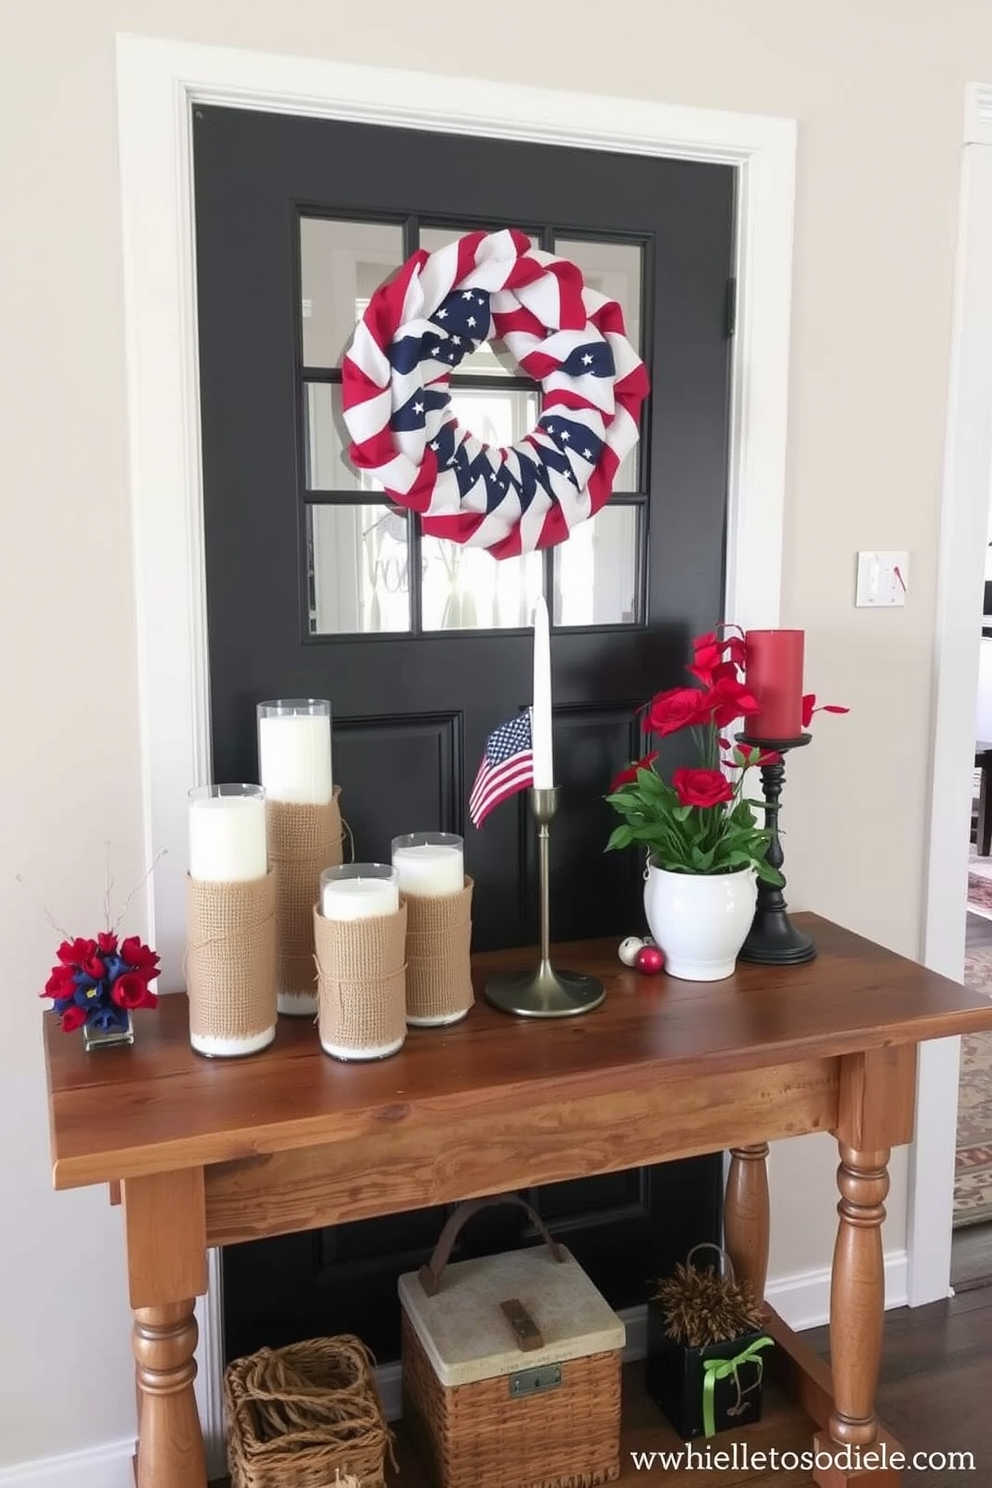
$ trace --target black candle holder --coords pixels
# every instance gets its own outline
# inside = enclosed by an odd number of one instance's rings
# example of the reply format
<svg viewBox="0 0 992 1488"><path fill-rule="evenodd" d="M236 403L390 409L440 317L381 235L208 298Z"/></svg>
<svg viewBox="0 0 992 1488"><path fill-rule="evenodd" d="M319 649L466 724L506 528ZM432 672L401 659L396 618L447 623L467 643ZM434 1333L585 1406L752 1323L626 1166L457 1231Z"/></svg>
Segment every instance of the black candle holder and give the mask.
<svg viewBox="0 0 992 1488"><path fill-rule="evenodd" d="M739 960L753 963L775 965L791 965L809 961L816 956L816 948L811 938L795 928L789 919L783 889L785 881L783 874L782 884L774 885L758 879L756 908L751 928L739 953ZM789 751L809 745L812 736L808 733L788 740L754 739L745 732L735 736L738 743L781 756L778 760L760 765L764 802L764 827L772 833L765 860L781 873L784 857L778 827L780 800L785 779L785 756Z"/></svg>

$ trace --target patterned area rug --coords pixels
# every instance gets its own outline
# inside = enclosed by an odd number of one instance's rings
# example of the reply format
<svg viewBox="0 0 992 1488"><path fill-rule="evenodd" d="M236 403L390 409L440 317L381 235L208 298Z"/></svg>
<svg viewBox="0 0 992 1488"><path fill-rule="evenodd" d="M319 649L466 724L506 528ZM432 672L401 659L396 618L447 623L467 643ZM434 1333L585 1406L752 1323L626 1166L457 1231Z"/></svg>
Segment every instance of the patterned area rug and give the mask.
<svg viewBox="0 0 992 1488"><path fill-rule="evenodd" d="M992 1217L992 1032L963 1036L960 1072L954 1200L954 1226L959 1227L989 1221ZM992 947L973 947L966 956L964 981L968 986L992 999ZM982 878L982 884L992 890L992 883ZM987 916L992 918L992 907Z"/></svg>
<svg viewBox="0 0 992 1488"><path fill-rule="evenodd" d="M968 910L986 919L992 919L992 857L979 857L973 846L970 853L968 887Z"/></svg>
<svg viewBox="0 0 992 1488"><path fill-rule="evenodd" d="M986 919L992 919L992 880L984 876L979 876L973 869L969 871L968 886L968 910Z"/></svg>

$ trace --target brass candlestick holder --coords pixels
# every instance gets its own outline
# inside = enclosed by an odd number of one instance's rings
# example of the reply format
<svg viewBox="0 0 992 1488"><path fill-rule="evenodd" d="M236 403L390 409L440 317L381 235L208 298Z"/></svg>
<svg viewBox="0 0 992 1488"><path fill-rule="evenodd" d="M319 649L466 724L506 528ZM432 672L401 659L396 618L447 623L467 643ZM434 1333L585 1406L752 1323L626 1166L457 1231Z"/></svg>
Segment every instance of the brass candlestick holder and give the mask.
<svg viewBox="0 0 992 1488"><path fill-rule="evenodd" d="M502 973L489 980L484 989L486 1000L502 1011L523 1017L544 1018L573 1016L593 1009L604 1000L605 990L601 982L585 974L554 969L550 961L549 891L550 877L549 854L549 830L558 806L558 788L533 788L529 793L532 814L538 826L538 858L540 905L540 959L536 970Z"/></svg>

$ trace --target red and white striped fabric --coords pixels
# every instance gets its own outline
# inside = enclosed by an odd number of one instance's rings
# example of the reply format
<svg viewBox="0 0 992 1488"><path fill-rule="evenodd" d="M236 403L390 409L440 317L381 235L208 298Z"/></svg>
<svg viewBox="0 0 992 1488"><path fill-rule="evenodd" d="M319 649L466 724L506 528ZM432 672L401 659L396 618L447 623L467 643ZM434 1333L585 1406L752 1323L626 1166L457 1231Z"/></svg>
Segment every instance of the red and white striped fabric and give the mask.
<svg viewBox="0 0 992 1488"><path fill-rule="evenodd" d="M640 407L649 390L645 367L626 337L620 305L586 286L577 265L532 247L523 232L507 230L496 233L473 232L433 253L420 249L372 297L343 362L343 409L353 466L380 481L392 500L421 514L425 533L489 550L497 559L563 542L573 526L596 513L608 501L619 466L638 440ZM449 375L463 358L492 337L501 339L524 372L542 384L541 415L535 428L510 447L490 447L459 426L450 405Z"/></svg>

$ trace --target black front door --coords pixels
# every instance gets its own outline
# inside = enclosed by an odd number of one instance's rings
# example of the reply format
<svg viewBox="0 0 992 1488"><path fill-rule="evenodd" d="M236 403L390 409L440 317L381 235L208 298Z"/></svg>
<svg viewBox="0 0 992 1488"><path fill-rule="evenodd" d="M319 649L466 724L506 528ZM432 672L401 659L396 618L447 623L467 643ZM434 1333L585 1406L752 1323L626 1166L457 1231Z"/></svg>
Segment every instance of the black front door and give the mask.
<svg viewBox="0 0 992 1488"><path fill-rule="evenodd" d="M690 636L722 618L728 392L727 288L732 270L733 172L726 167L198 106L195 110L195 167L205 526L214 780L256 779L255 704L263 698L313 696L332 700L335 779L359 860L387 860L393 834L431 828L463 833L474 892L474 947L526 944L536 933L533 834L523 795L496 810L479 832L466 823L466 800L487 733L531 700L532 602L543 589L552 612L556 775L563 798L552 836L552 930L556 938L635 933L642 925L639 863L633 854L603 854L612 821L602 798L614 771L640 748L634 709L656 690L679 681ZM489 555L429 538L344 459L339 366L357 317L378 285L419 245L433 250L470 229L514 227L582 268L586 281L618 300L653 382L638 447L622 468L612 501L557 549L497 564ZM318 1331L357 1331L385 1358L396 1352L395 1276L424 1259L444 1216L431 1210L229 1249L224 1258L228 1354ZM719 1228L718 1157L552 1187L531 1197L617 1306L641 1300L645 1282ZM494 346L465 360L452 384L460 420L491 444L511 443L536 422L540 390ZM494 1250L527 1238L514 1212L475 1220L464 1247Z"/></svg>

